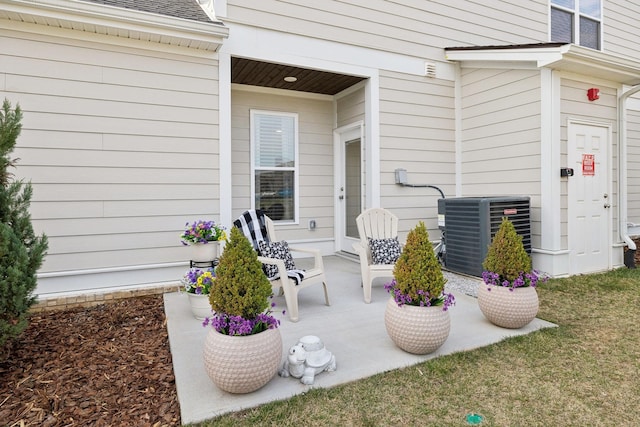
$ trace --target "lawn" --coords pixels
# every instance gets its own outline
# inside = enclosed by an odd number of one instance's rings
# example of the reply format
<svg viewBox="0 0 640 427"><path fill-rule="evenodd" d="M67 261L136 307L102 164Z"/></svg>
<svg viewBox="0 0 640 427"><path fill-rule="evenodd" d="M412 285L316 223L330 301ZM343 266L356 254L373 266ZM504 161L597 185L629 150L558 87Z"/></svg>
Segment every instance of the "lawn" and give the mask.
<svg viewBox="0 0 640 427"><path fill-rule="evenodd" d="M551 328L472 351L442 357L408 368L380 374L363 380L329 389L314 389L303 395L215 418L197 426L254 426L258 425L317 426L454 426L471 425L465 420L468 414L476 413L484 417L481 426L640 426L637 413L640 402L640 270L621 269L606 273L551 280L538 288L540 307L538 317L557 324L559 328Z"/></svg>

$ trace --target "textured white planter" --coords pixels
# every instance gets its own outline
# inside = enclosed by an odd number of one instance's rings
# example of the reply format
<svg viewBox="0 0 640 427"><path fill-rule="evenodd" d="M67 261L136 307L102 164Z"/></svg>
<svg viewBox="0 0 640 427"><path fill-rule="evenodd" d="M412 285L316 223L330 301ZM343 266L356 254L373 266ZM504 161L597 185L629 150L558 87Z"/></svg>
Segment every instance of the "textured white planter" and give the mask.
<svg viewBox="0 0 640 427"><path fill-rule="evenodd" d="M504 328L517 329L523 327L532 321L536 317L539 306L539 302L537 293L535 287L522 287L511 290L507 287L498 286L481 283L478 289L478 301L479 307L483 314L491 323Z"/></svg>
<svg viewBox="0 0 640 427"><path fill-rule="evenodd" d="M206 317L211 317L212 313L212 309L209 300L209 295L202 295L190 293L187 293L192 313L196 319L202 320Z"/></svg>
<svg viewBox="0 0 640 427"><path fill-rule="evenodd" d="M385 325L389 336L398 347L407 352L415 354L429 354L438 349L447 340L450 330L450 317L448 311L443 311L441 307L421 307L404 305L399 307L393 298L390 298L385 308Z"/></svg>
<svg viewBox="0 0 640 427"><path fill-rule="evenodd" d="M203 353L206 372L215 385L221 389L230 393L249 393L259 389L268 383L275 375L281 363L282 355L282 341L280 329L271 329L251 336L230 336L218 333L215 329L211 328L205 340Z"/></svg>
<svg viewBox="0 0 640 427"><path fill-rule="evenodd" d="M191 251L191 261L200 262L205 262L212 261L218 257L219 252L220 242L218 241L212 241L214 242L202 243L196 243L190 245Z"/></svg>

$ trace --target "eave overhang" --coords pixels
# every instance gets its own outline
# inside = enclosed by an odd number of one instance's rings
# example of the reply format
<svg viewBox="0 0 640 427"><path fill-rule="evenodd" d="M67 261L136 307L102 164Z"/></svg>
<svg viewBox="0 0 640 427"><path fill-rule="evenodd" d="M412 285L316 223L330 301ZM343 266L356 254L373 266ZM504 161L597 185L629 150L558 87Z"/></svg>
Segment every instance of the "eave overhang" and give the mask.
<svg viewBox="0 0 640 427"><path fill-rule="evenodd" d="M218 50L229 33L229 29L220 22L202 22L99 4L73 0L3 0L0 4L0 20L6 20L111 36L153 43L184 47L197 50L214 52Z"/></svg>
<svg viewBox="0 0 640 427"><path fill-rule="evenodd" d="M445 48L446 59L460 63L463 68L472 67L501 66L515 66L537 68L546 68L566 72L587 75L627 85L633 85L640 84L640 62L572 44L547 43L543 44L507 46L469 47L461 47Z"/></svg>

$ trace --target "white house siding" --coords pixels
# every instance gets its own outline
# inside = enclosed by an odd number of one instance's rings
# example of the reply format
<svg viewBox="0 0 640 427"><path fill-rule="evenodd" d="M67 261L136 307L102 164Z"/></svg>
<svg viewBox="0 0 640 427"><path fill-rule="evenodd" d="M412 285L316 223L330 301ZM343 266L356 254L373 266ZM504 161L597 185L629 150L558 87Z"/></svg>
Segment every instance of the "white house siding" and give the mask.
<svg viewBox="0 0 640 427"><path fill-rule="evenodd" d="M365 120L365 94L364 89L360 88L343 96L338 95L336 102L336 116L337 128L354 123Z"/></svg>
<svg viewBox="0 0 640 427"><path fill-rule="evenodd" d="M602 2L604 7L603 20L603 48L605 52L619 55L625 57L636 58L640 58L640 33L636 30L640 21L640 3L636 1L622 0L607 0Z"/></svg>
<svg viewBox="0 0 640 427"><path fill-rule="evenodd" d="M378 0L365 0L347 1L325 0L321 2L310 0L227 0L227 16L235 22L263 27L279 31L285 28L288 33L307 36L413 56L424 56L433 60L444 60L443 47L466 45L515 44L547 41L548 4L547 0L487 2L483 0L467 1L438 1L408 0L401 2Z"/></svg>
<svg viewBox="0 0 640 427"><path fill-rule="evenodd" d="M539 245L540 229L541 162L540 131L541 122L540 113L540 72L535 70L477 69L462 69L462 152L461 156L462 178L462 196L498 196L525 195L531 197L532 245Z"/></svg>
<svg viewBox="0 0 640 427"><path fill-rule="evenodd" d="M293 241L333 239L334 232L333 167L333 126L334 120L333 99L328 96L303 94L280 90L257 91L246 88L240 90L236 88L232 93L232 153L233 211L234 219L251 207L250 119L250 109L298 113L299 139L299 224L278 225L278 238ZM317 226L315 230L308 230L308 222L315 218Z"/></svg>
<svg viewBox="0 0 640 427"><path fill-rule="evenodd" d="M640 110L627 110L627 153L628 157L627 168L628 216L628 222L636 225L635 229L640 231Z"/></svg>
<svg viewBox="0 0 640 427"><path fill-rule="evenodd" d="M442 196L433 188L402 187L395 183L395 168L407 169L409 185L433 185L439 187L448 196L455 196L455 156L454 83L450 81L430 78L422 76L412 76L381 70L380 87L380 140L381 206L390 209L400 218L400 229L406 231L413 228L419 220L425 221L433 240L439 237L437 222L437 200Z"/></svg>
<svg viewBox="0 0 640 427"><path fill-rule="evenodd" d="M20 158L16 176L31 180L34 188L31 210L35 229L49 236L49 250L42 268L36 293L41 296L62 291L71 292L115 286L178 281L189 256L178 240L185 222L200 218L216 218L218 214L218 129L217 62L212 52L196 54L185 48L146 50L142 44L106 36L87 35L85 40L65 37L73 32L26 25L23 32L10 22L0 20L0 96L20 105L24 112L23 129L14 155ZM126 270L126 280L119 274Z"/></svg>

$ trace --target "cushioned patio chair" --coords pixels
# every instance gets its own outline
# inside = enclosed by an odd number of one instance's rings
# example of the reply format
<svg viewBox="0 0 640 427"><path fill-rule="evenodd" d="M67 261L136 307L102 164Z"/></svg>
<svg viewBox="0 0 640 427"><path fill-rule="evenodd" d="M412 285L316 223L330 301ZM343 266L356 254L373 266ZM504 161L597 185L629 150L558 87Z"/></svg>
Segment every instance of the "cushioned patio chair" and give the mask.
<svg viewBox="0 0 640 427"><path fill-rule="evenodd" d="M380 277L393 277L393 269L401 250L401 246L398 240L398 218L387 210L380 208L371 208L361 213L356 220L360 241L353 244L353 248L359 256L364 296L364 302L371 303L371 292L373 279Z"/></svg>
<svg viewBox="0 0 640 427"><path fill-rule="evenodd" d="M324 291L325 302L328 307L330 305L327 288L322 256L319 250L295 247L290 247L287 242L277 240L275 229L273 221L260 210L245 211L233 224L240 228L259 254L258 259L263 264L265 272L271 281L274 288L279 289L280 295L284 295L290 320L295 323L299 320L298 299L298 292L303 289L318 284L322 284ZM296 269L291 252L308 253L314 257L314 267L307 270Z"/></svg>

